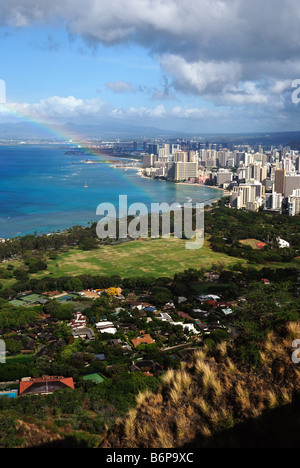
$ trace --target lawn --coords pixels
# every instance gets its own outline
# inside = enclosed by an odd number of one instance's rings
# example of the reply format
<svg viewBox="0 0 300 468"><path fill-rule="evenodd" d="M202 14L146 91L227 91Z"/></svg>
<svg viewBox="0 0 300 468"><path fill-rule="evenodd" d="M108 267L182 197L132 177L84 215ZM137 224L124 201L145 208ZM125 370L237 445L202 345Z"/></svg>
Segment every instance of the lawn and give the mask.
<svg viewBox="0 0 300 468"><path fill-rule="evenodd" d="M50 274L56 277L65 275L70 276L84 274L129 277L138 276L174 276L175 273L183 271L189 268L199 269L202 267L209 268L212 264L221 263L229 265L244 261L211 250L207 241L201 249L197 250L187 250L185 247L185 241L177 238L169 239L156 239L138 240L113 246L102 246L98 249L90 251L84 251L77 249L73 249L66 253L59 255L57 259L50 262L47 271L35 276L40 277L46 274Z"/></svg>
<svg viewBox="0 0 300 468"><path fill-rule="evenodd" d="M7 356L6 359L6 364L14 365L19 364L30 364L34 361L34 357L31 355L26 355L18 354L20 355L11 356Z"/></svg>
<svg viewBox="0 0 300 468"><path fill-rule="evenodd" d="M257 243L258 244L262 241L255 239L244 239L239 241L241 244L250 246L254 249L259 249L259 247L257 247Z"/></svg>

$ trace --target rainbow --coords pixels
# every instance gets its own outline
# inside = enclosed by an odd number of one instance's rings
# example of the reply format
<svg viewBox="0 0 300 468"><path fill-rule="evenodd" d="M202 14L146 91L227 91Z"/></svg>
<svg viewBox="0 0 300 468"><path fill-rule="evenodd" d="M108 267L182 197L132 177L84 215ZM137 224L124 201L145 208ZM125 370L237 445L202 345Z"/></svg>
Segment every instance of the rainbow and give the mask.
<svg viewBox="0 0 300 468"><path fill-rule="evenodd" d="M81 149L82 143L86 139L82 136L76 135L51 123L44 121L39 117L32 116L29 112L21 111L16 108L14 104L0 104L0 115L3 113L23 121L28 122L39 129L51 135L57 140L74 145ZM139 179L133 177L131 180L132 185L136 187L138 191L142 192L151 201L153 194L151 188L152 184L145 183L139 184ZM91 148L84 146L83 148L86 154L97 158L102 157ZM127 180L126 174L122 171L119 171L118 177ZM109 167L111 164L107 163Z"/></svg>
<svg viewBox="0 0 300 468"><path fill-rule="evenodd" d="M7 115L22 121L26 121L39 129L51 135L56 139L71 142L77 144L76 135L72 134L72 133L62 129L51 123L44 121L39 117L33 117L31 114L24 111L25 110L21 111L12 104L0 104L0 115ZM77 139L81 137L78 134Z"/></svg>
<svg viewBox="0 0 300 468"><path fill-rule="evenodd" d="M30 113L23 110L21 111L15 107L15 104L0 104L0 115L7 115L21 121L25 121L31 124L35 127L52 136L55 140L76 146L81 149L82 143L87 139L78 134L71 133L65 129L62 129L55 124L44 121L39 117L33 117ZM149 201L150 199L150 191L147 190L148 183L138 184L138 180L132 177L131 181L133 186L134 186L140 191L147 195L149 194ZM102 157L91 148L84 146L85 154L98 158ZM119 172L118 176L125 180L127 178L123 171L117 171ZM107 166L111 166L108 162Z"/></svg>

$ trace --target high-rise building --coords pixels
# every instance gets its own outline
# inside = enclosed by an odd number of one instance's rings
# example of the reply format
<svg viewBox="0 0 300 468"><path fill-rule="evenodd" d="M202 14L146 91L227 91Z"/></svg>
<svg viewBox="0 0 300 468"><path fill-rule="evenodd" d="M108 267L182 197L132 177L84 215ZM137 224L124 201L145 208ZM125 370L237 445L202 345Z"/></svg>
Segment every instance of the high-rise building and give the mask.
<svg viewBox="0 0 300 468"><path fill-rule="evenodd" d="M175 161L174 166L170 166L170 170L168 171L169 177L174 179L175 181L179 181L188 180L192 178L197 178L199 173L198 172L198 163L188 162L176 162Z"/></svg>
<svg viewBox="0 0 300 468"><path fill-rule="evenodd" d="M172 153L173 155L175 151L181 151L181 145L179 144L172 144Z"/></svg>
<svg viewBox="0 0 300 468"><path fill-rule="evenodd" d="M285 178L285 184L284 195L286 198L293 194L291 193L296 189L300 189L300 175L287 175Z"/></svg>
<svg viewBox="0 0 300 468"><path fill-rule="evenodd" d="M267 178L267 168L268 167L264 166L262 168L261 166L260 172L260 176L259 181L263 183L265 183L265 182Z"/></svg>
<svg viewBox="0 0 300 468"><path fill-rule="evenodd" d="M230 184L232 182L233 178L233 173L228 171L222 170L218 172L217 173L216 177L217 181L217 185L222 185L228 183Z"/></svg>
<svg viewBox="0 0 300 468"><path fill-rule="evenodd" d="M188 156L188 162L198 162L198 157L199 159L198 152L196 151L189 151Z"/></svg>
<svg viewBox="0 0 300 468"><path fill-rule="evenodd" d="M274 211L281 212L282 208L282 195L275 192L271 192L273 193L266 194L265 201L265 209Z"/></svg>
<svg viewBox="0 0 300 468"><path fill-rule="evenodd" d="M151 143L147 145L147 152L150 154L158 155L159 151L159 145L154 143Z"/></svg>
<svg viewBox="0 0 300 468"><path fill-rule="evenodd" d="M274 190L276 193L280 193L283 195L285 191L285 177L286 173L285 169L277 169L275 172L275 183Z"/></svg>
<svg viewBox="0 0 300 468"><path fill-rule="evenodd" d="M174 152L174 162L188 162L188 153L183 151L178 151Z"/></svg>
<svg viewBox="0 0 300 468"><path fill-rule="evenodd" d="M162 157L165 156L165 148L159 148L158 153L158 157Z"/></svg>
<svg viewBox="0 0 300 468"><path fill-rule="evenodd" d="M295 216L300 214L300 189L296 189L296 191L295 189L290 197L289 195L288 202L288 207L289 215L291 216Z"/></svg>
<svg viewBox="0 0 300 468"><path fill-rule="evenodd" d="M230 200L230 204L231 206L239 209L242 208L246 208L246 204L248 203L255 202L257 197L256 186L251 184L243 184L241 185L233 188L233 191Z"/></svg>
<svg viewBox="0 0 300 468"><path fill-rule="evenodd" d="M146 168L153 167L155 163L157 160L157 156L153 154L144 154L143 157L143 167Z"/></svg>

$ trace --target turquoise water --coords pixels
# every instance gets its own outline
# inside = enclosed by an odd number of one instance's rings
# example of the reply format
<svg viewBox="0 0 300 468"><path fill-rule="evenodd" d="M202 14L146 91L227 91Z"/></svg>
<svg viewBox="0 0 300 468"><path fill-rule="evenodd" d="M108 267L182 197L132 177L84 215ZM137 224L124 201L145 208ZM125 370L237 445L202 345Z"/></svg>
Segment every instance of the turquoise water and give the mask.
<svg viewBox="0 0 300 468"><path fill-rule="evenodd" d="M107 160L106 156L101 157L88 155L66 154L66 149L57 145L19 145L17 146L0 146L0 237L8 238L14 235L22 235L35 232L51 232L78 224L86 225L90 221L97 220L96 211L98 204L105 202L113 203L118 208L119 195L127 195L129 204L137 202L145 203L149 207L153 202L182 203L187 202L190 196L195 203L221 198L222 192L208 187L186 186L163 181L141 178L134 169L117 169L106 163L96 164L87 164L83 162L87 159L96 161Z"/></svg>

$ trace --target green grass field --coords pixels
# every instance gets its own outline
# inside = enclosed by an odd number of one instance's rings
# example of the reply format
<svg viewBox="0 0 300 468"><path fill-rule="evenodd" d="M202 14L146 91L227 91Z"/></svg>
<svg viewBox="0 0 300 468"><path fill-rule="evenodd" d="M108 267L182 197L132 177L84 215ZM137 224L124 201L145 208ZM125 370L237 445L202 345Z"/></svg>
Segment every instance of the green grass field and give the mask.
<svg viewBox="0 0 300 468"><path fill-rule="evenodd" d="M82 274L101 275L105 275L109 276L116 275L123 277L146 276L174 276L175 273L184 271L185 269L192 268L199 269L203 267L208 268L213 264L220 263L227 265L246 262L211 250L207 241L201 249L197 250L187 250L185 247L185 241L180 239L173 238L171 239L156 239L138 240L113 246L102 246L98 249L90 251L84 251L77 249L73 249L66 253L59 255L57 259L50 262L47 272L44 272L34 277L40 277L50 273L53 277L68 275L73 276Z"/></svg>

